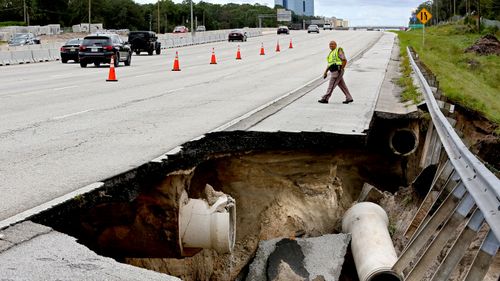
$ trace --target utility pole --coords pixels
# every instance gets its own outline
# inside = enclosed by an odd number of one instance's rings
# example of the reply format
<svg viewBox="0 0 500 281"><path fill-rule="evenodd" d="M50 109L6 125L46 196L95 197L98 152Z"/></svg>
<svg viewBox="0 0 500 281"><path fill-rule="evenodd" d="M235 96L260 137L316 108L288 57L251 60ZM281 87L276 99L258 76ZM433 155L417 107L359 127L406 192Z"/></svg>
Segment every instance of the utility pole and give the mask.
<svg viewBox="0 0 500 281"><path fill-rule="evenodd" d="M437 21L436 25L440 24L439 23L439 3L438 5L439 1L440 0L437 0L436 3L436 9L437 17Z"/></svg>
<svg viewBox="0 0 500 281"><path fill-rule="evenodd" d="M27 23L26 10L26 0L23 0L23 10L24 18L24 22Z"/></svg>
<svg viewBox="0 0 500 281"><path fill-rule="evenodd" d="M168 33L168 15L166 12L165 17L165 30L164 28L165 32L164 32L165 34Z"/></svg>
<svg viewBox="0 0 500 281"><path fill-rule="evenodd" d="M157 18L158 24L157 24L158 26L158 30L157 28L158 32L156 33L160 34L160 0L158 0L158 13Z"/></svg>
<svg viewBox="0 0 500 281"><path fill-rule="evenodd" d="M150 11L149 18L149 31L152 31L152 14Z"/></svg>
<svg viewBox="0 0 500 281"><path fill-rule="evenodd" d="M193 0L190 0L191 20L191 33L193 37L195 34L194 26L193 17Z"/></svg>
<svg viewBox="0 0 500 281"><path fill-rule="evenodd" d="M456 0L453 0L453 6L454 4L453 9L453 14L455 17L456 13Z"/></svg>
<svg viewBox="0 0 500 281"><path fill-rule="evenodd" d="M89 0L88 11L88 18L89 22L88 27L88 32L91 33L91 0Z"/></svg>
<svg viewBox="0 0 500 281"><path fill-rule="evenodd" d="M478 6L477 8L478 12L478 32L481 32L481 0L477 0Z"/></svg>

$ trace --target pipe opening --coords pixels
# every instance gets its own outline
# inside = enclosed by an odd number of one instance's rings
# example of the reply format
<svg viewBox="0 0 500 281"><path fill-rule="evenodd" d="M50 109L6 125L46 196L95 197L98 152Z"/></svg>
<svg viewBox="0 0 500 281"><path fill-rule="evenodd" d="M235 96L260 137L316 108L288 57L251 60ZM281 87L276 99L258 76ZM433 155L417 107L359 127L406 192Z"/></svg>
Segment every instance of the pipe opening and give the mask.
<svg viewBox="0 0 500 281"><path fill-rule="evenodd" d="M418 141L417 137L413 131L409 129L401 129L394 131L391 135L389 143L392 151L397 155L406 156L416 151L418 145Z"/></svg>
<svg viewBox="0 0 500 281"><path fill-rule="evenodd" d="M381 272L376 274L372 277L367 280L368 281L402 281L402 279L395 273L391 271L387 271L385 272Z"/></svg>

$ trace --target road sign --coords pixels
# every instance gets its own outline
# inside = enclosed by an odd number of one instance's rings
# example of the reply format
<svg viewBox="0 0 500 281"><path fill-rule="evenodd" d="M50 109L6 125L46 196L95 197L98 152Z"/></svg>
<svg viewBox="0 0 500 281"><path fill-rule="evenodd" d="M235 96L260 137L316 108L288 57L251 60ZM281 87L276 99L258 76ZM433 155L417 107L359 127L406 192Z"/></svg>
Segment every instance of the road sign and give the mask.
<svg viewBox="0 0 500 281"><path fill-rule="evenodd" d="M424 24L429 21L432 17L432 14L429 12L424 8L417 13L417 17L422 24Z"/></svg>
<svg viewBox="0 0 500 281"><path fill-rule="evenodd" d="M277 12L277 21L282 22L291 22L292 18L292 16L291 11L288 11L284 9L278 9Z"/></svg>
<svg viewBox="0 0 500 281"><path fill-rule="evenodd" d="M422 29L424 25L422 24L410 24L409 27L413 29Z"/></svg>

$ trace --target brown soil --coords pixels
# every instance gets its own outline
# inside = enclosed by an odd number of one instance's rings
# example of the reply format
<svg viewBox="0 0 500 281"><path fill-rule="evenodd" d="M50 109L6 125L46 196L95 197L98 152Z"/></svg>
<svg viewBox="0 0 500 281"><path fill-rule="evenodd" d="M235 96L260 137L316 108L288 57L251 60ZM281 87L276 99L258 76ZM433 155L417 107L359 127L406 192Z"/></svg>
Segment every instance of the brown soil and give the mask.
<svg viewBox="0 0 500 281"><path fill-rule="evenodd" d="M485 163L487 167L499 177L500 177L500 137L496 133L499 126L491 122L477 113L471 111L458 106L457 105L456 114L452 116L458 121L455 128L466 145L475 154Z"/></svg>
<svg viewBox="0 0 500 281"><path fill-rule="evenodd" d="M479 55L500 55L500 43L497 38L493 35L486 35L476 41L475 44L465 49L465 52L471 52L475 53Z"/></svg>
<svg viewBox="0 0 500 281"><path fill-rule="evenodd" d="M63 43L70 39L77 38L82 38L88 35L88 33L60 33L62 34L54 35L42 35L41 34L40 39L43 44L48 43L52 43L56 42Z"/></svg>
<svg viewBox="0 0 500 281"><path fill-rule="evenodd" d="M127 259L127 263L180 277L184 280L235 280L251 260L256 252L259 241L280 237L313 237L340 232L342 215L357 197L364 182L373 182L369 177L380 177L378 173L369 173L368 177L361 176L359 170L361 165L370 171L370 166L377 166L380 161L369 155L364 155L358 151L344 151L334 154L316 154L297 152L276 152L242 155L207 162L199 166L195 171L188 192L191 197L197 197L207 183L236 199L237 208L237 234L235 247L232 255L220 255L211 250L204 250L192 257L181 259ZM393 170L390 165L385 167Z"/></svg>

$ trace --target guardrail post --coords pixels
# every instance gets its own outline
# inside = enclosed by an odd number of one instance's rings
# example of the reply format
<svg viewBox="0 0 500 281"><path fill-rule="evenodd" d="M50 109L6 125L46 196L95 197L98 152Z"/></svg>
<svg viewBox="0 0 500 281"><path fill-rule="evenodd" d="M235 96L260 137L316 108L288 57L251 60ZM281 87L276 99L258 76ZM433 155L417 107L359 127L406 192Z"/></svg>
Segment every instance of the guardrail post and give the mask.
<svg viewBox="0 0 500 281"><path fill-rule="evenodd" d="M499 248L499 242L492 231L490 230L482 244L480 249L475 258L470 268L464 281L472 281L483 280L485 275L488 271L489 267L493 260Z"/></svg>
<svg viewBox="0 0 500 281"><path fill-rule="evenodd" d="M425 245L430 238L436 231L443 222L445 222L452 212L459 204L466 192L465 186L460 182L451 194L449 194L443 203L422 229L407 246L393 267L394 271L402 275L405 268L415 258L418 253Z"/></svg>
<svg viewBox="0 0 500 281"><path fill-rule="evenodd" d="M465 229L461 232L459 237L458 237L435 273L431 280L432 281L448 280L454 269L459 263L462 258L465 254L469 246L473 241L482 225L484 221L484 217L480 211L481 210L476 209L474 213L469 220Z"/></svg>
<svg viewBox="0 0 500 281"><path fill-rule="evenodd" d="M414 216L411 223L405 232L404 236L412 240L415 233L418 233L429 217L432 215L431 210L432 206L434 206L436 202L443 192L443 190L447 190L449 193L455 186L459 180L454 174L454 169L450 162L446 161L442 168L438 170L438 173L437 173L429 191ZM454 183L454 185L450 187L449 185Z"/></svg>
<svg viewBox="0 0 500 281"><path fill-rule="evenodd" d="M466 220L466 217L475 205L471 196L468 193L460 203L452 215L441 229L410 272L405 280L408 281L418 281L423 280L425 273L432 264L453 234L462 222Z"/></svg>

